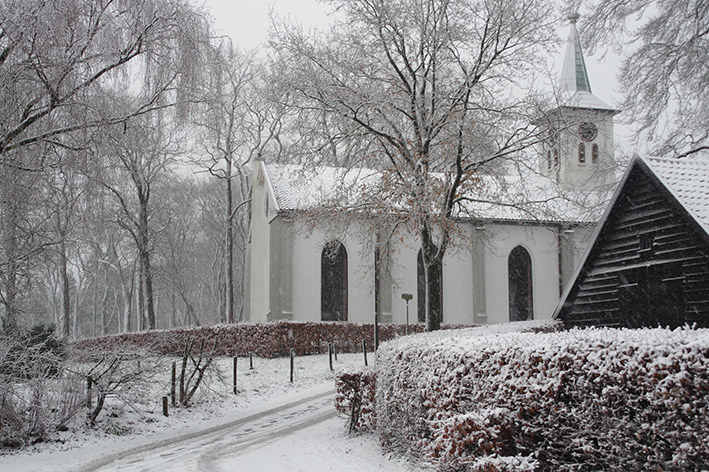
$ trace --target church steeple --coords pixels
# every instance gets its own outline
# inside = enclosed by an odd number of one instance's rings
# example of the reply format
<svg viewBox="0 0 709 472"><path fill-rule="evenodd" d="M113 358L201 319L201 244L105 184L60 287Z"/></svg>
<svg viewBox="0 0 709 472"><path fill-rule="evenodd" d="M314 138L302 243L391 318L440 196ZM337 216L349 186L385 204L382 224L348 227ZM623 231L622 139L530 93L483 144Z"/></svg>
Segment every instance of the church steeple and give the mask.
<svg viewBox="0 0 709 472"><path fill-rule="evenodd" d="M566 91L571 93L578 92L585 92L592 93L589 79L586 67L580 41L576 27L576 23L580 17L579 13L574 13L569 18L571 24L561 75L561 86Z"/></svg>
<svg viewBox="0 0 709 472"><path fill-rule="evenodd" d="M569 17L571 23L560 79L560 93L557 107L549 111L546 115L545 131L548 137L541 146L540 164L542 173L555 179L563 188L587 191L613 182L613 116L619 112L593 95L576 24L580 16L575 13Z"/></svg>

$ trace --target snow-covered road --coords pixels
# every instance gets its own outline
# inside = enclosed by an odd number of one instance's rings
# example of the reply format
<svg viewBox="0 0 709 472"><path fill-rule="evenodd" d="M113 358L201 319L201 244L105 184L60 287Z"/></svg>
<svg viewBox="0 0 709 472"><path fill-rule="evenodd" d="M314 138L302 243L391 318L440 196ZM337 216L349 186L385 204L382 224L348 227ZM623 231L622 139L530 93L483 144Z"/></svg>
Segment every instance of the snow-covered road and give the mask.
<svg viewBox="0 0 709 472"><path fill-rule="evenodd" d="M345 418L335 414L333 394L335 372L330 371L327 354L297 358L295 382L290 382L288 376L288 359L255 359L255 369L242 369L239 384L239 394L233 396L231 380L228 376L212 383L206 392L192 407L175 409L168 418L162 417L159 403L147 404L141 411L119 410L117 418L105 413L98 427L89 430L80 426L59 436L55 442L38 444L12 453L0 454L0 472L151 471L203 471L296 472L359 472L364 471L409 472L421 469L404 461L383 456L375 435L348 436L345 431ZM361 354L340 354L336 369L355 368L362 364ZM224 372L230 372L232 358L219 359ZM158 385L150 397L155 398L161 393Z"/></svg>
<svg viewBox="0 0 709 472"><path fill-rule="evenodd" d="M84 472L178 470L188 472L194 471L213 472L225 470L219 467L219 463L239 455L242 451L263 447L283 437L296 434L300 430L317 424L334 417L336 413L333 407L334 397L334 389L214 427L112 454L95 460L80 470Z"/></svg>

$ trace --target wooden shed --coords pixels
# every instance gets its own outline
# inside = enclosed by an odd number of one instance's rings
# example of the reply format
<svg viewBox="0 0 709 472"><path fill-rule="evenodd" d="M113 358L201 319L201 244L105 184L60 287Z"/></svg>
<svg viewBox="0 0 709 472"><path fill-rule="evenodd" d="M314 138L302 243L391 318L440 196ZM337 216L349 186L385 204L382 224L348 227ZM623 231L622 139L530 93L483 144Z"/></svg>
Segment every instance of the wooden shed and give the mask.
<svg viewBox="0 0 709 472"><path fill-rule="evenodd" d="M689 323L704 327L709 326L709 160L642 158L636 156L631 162L593 236L581 261L565 290L553 316L564 321L567 326L614 326L635 327L660 325L674 327Z"/></svg>

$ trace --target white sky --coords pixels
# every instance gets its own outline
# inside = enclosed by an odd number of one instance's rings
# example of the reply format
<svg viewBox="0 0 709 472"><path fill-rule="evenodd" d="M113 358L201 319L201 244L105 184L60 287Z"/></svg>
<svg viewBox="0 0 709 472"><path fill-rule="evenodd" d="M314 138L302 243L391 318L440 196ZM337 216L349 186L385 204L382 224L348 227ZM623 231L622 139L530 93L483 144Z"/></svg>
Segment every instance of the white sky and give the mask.
<svg viewBox="0 0 709 472"><path fill-rule="evenodd" d="M220 33L231 37L235 45L241 49L254 49L265 43L270 25L269 14L270 7L279 17L289 17L300 22L307 27L325 27L328 23L327 11L330 7L315 0L196 0L203 3L213 16L216 30ZM610 52L601 60L599 53L593 57L585 53L586 64L593 92L598 98L615 107L622 98L616 78L621 60ZM556 78L560 72L563 58L564 43L562 43L555 57L551 59L549 67ZM623 146L630 134L630 129L619 124L616 117L616 144ZM557 32L564 42L568 35L569 26L565 26Z"/></svg>

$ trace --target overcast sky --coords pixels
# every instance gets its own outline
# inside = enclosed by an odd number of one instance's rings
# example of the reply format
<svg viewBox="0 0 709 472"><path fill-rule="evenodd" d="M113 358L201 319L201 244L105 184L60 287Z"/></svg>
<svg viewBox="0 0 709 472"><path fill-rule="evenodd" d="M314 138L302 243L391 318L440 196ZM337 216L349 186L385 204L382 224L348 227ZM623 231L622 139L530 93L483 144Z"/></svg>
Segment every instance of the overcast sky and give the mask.
<svg viewBox="0 0 709 472"><path fill-rule="evenodd" d="M290 17L309 27L326 27L328 23L327 7L316 0L195 0L203 2L214 18L216 31L231 37L235 45L241 49L256 49L266 41L270 24L269 15L270 7L279 17ZM610 105L616 106L621 98L616 79L619 62L618 57L608 53L601 63L599 56L591 56L585 54L587 68L593 92L596 96ZM549 68L558 79L563 59L563 43L554 57L550 59ZM617 141L623 142L629 134L627 129L619 125L616 118L616 134L619 135ZM565 25L558 33L562 40L567 39L569 27Z"/></svg>

